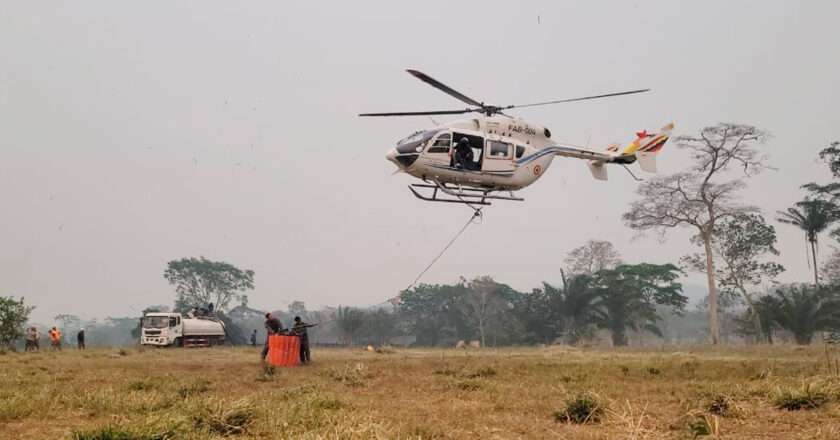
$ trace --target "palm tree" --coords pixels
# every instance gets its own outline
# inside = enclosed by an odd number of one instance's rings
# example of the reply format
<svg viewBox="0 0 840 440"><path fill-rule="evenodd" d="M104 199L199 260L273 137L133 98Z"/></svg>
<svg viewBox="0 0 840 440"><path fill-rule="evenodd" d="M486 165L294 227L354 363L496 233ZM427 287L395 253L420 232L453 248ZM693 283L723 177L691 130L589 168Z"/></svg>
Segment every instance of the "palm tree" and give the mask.
<svg viewBox="0 0 840 440"><path fill-rule="evenodd" d="M803 200L796 203L794 207L787 208L787 211L778 211L777 221L784 223L793 225L805 232L806 242L810 244L813 264L815 286L819 286L817 255L818 241L818 235L825 230L833 223L838 220L838 208L833 201L821 199L812 199L807 197Z"/></svg>
<svg viewBox="0 0 840 440"><path fill-rule="evenodd" d="M336 322L341 334L343 342L348 345L352 345L355 341L357 333L364 323L366 316L365 312L361 310L349 307L342 307L340 306L337 311Z"/></svg>
<svg viewBox="0 0 840 440"><path fill-rule="evenodd" d="M825 289L821 289L805 285L791 285L778 288L772 295L762 298L763 310L771 322L792 333L797 344L809 344L815 332L836 329L840 324L840 301L837 296Z"/></svg>
<svg viewBox="0 0 840 440"><path fill-rule="evenodd" d="M654 305L644 301L642 293L637 285L632 280L625 278L616 270L599 271L597 293L598 300L595 312L595 321L599 328L608 329L611 333L614 346L627 346L626 328L630 328L636 331L646 330L660 337L662 332L654 323L660 319L656 313Z"/></svg>
<svg viewBox="0 0 840 440"><path fill-rule="evenodd" d="M559 334L567 344L572 344L578 341L587 327L595 321L597 312L595 304L598 293L592 286L591 278L584 275L574 275L567 279L564 273L563 277L564 285L559 289L544 283L545 292L548 297L552 317L554 322L558 323L557 329Z"/></svg>

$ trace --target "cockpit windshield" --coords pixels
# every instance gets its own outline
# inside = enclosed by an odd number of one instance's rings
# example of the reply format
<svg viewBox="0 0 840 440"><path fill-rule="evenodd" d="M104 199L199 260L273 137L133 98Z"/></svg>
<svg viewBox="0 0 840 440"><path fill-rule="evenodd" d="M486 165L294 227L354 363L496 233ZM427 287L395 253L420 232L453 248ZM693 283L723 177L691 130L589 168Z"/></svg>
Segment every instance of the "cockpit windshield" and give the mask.
<svg viewBox="0 0 840 440"><path fill-rule="evenodd" d="M400 141L396 149L401 154L409 154L413 153L417 154L423 151L428 141L437 133L443 129L439 128L425 131L418 132Z"/></svg>
<svg viewBox="0 0 840 440"><path fill-rule="evenodd" d="M169 317L165 316L148 316L143 319L143 328L157 328L159 329L168 327L169 323Z"/></svg>

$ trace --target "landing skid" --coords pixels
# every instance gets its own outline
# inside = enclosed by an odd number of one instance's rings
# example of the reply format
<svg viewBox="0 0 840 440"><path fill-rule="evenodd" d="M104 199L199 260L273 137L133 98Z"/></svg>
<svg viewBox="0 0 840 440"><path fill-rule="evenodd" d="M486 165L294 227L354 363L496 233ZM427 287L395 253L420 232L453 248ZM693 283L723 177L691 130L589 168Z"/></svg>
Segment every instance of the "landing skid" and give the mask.
<svg viewBox="0 0 840 440"><path fill-rule="evenodd" d="M433 184L412 184L408 187L416 197L422 200L427 201L453 203L458 203L470 205L492 205L488 200L502 200L523 201L524 199L514 195L513 191L506 191L511 195L507 196L492 193L497 191L451 185L437 182ZM414 188L433 189L431 196L424 196Z"/></svg>

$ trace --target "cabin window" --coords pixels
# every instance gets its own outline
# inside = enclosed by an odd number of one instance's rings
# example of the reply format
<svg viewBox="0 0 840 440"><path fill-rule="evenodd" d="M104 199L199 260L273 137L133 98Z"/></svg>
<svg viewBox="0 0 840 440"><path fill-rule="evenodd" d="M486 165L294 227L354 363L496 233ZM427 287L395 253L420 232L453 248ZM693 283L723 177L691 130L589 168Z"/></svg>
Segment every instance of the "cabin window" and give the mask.
<svg viewBox="0 0 840 440"><path fill-rule="evenodd" d="M444 133L439 136L435 141L433 145L428 149L427 153L448 153L450 150L452 137L451 133Z"/></svg>
<svg viewBox="0 0 840 440"><path fill-rule="evenodd" d="M525 151L525 147L520 146L516 146L516 157L517 159L521 158L524 154Z"/></svg>
<svg viewBox="0 0 840 440"><path fill-rule="evenodd" d="M175 317L170 317L169 322L169 327L174 327L178 324L175 323L177 322Z"/></svg>
<svg viewBox="0 0 840 440"><path fill-rule="evenodd" d="M493 159L510 159L510 149L511 145L508 143L490 140L488 142L487 157Z"/></svg>

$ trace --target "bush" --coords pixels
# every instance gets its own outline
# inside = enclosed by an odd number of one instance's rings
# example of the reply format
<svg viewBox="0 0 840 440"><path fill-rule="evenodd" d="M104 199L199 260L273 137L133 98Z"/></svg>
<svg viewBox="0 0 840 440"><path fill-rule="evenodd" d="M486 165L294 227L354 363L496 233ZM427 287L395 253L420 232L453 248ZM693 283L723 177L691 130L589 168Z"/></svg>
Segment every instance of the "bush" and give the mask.
<svg viewBox="0 0 840 440"><path fill-rule="evenodd" d="M465 375L465 377L470 378L488 377L496 375L497 373L495 369L491 367L481 367Z"/></svg>
<svg viewBox="0 0 840 440"><path fill-rule="evenodd" d="M791 411L805 409L805 410L816 409L824 405L829 402L829 395L825 392L819 389L816 390L811 388L810 384L806 384L801 391L796 391L789 389L778 394L774 399L774 403L779 409L783 409Z"/></svg>
<svg viewBox="0 0 840 440"><path fill-rule="evenodd" d="M708 412L712 414L724 416L730 414L730 405L727 398L723 395L718 394L710 397L707 407Z"/></svg>
<svg viewBox="0 0 840 440"><path fill-rule="evenodd" d="M580 424L585 423L598 423L605 412L595 397L587 393L581 393L566 400L565 405L565 409L554 414L555 420L560 421Z"/></svg>

